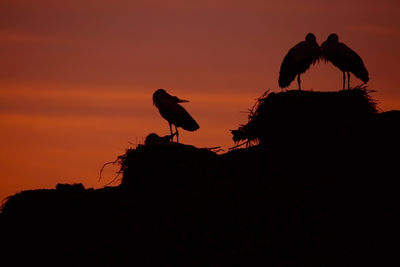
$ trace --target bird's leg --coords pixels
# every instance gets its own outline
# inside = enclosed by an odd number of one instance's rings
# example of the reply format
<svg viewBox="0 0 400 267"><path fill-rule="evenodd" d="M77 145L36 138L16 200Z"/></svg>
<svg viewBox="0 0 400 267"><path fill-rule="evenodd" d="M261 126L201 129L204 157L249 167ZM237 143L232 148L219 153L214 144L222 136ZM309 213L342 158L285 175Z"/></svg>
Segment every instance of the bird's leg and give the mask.
<svg viewBox="0 0 400 267"><path fill-rule="evenodd" d="M172 142L173 141L173 137L174 135L172 131L172 127L170 121L169 123L168 121L171 135L171 137L170 141Z"/></svg>
<svg viewBox="0 0 400 267"><path fill-rule="evenodd" d="M300 74L298 74L298 90L301 90L301 85Z"/></svg>
<svg viewBox="0 0 400 267"><path fill-rule="evenodd" d="M350 89L350 73L348 70L347 75L348 89L349 91Z"/></svg>
<svg viewBox="0 0 400 267"><path fill-rule="evenodd" d="M345 73L343 70L343 90L345 90L345 82L346 78Z"/></svg>
<svg viewBox="0 0 400 267"><path fill-rule="evenodd" d="M174 124L176 132L177 143L179 143L179 134L176 126Z"/></svg>

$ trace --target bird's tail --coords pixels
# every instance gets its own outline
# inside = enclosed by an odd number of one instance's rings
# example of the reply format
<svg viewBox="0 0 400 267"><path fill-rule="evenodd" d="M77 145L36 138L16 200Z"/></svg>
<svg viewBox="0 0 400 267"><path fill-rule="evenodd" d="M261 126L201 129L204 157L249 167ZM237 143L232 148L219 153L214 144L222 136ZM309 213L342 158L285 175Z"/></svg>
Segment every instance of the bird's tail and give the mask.
<svg viewBox="0 0 400 267"><path fill-rule="evenodd" d="M196 121L192 118L190 119L192 120L187 119L182 125L181 127L186 130L189 131L195 131L199 129L200 127Z"/></svg>
<svg viewBox="0 0 400 267"><path fill-rule="evenodd" d="M296 77L296 73L287 71L281 71L279 77L278 81L279 87L284 88L288 87L295 78Z"/></svg>
<svg viewBox="0 0 400 267"><path fill-rule="evenodd" d="M365 67L364 68L360 68L355 71L353 71L353 74L364 82L364 84L368 82L369 80L369 76L368 72Z"/></svg>

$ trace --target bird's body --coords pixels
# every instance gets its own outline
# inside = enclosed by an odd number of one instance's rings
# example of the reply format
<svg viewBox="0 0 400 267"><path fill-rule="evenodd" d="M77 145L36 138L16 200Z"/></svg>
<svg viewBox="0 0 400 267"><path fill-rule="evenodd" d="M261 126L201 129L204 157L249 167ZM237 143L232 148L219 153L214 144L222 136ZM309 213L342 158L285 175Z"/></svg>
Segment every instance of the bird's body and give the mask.
<svg viewBox="0 0 400 267"><path fill-rule="evenodd" d="M178 103L189 102L186 100L182 100L175 96L170 95L163 89L157 89L153 94L153 103L158 109L162 117L168 121L170 128L171 136L176 134L178 142L178 132L177 127L180 127L188 131L194 131L199 129L199 125L183 107ZM174 134L172 131L172 126L174 124L176 132Z"/></svg>
<svg viewBox="0 0 400 267"><path fill-rule="evenodd" d="M296 76L298 76L298 89L301 90L301 86L300 75L310 68L309 67L317 61L318 61L321 55L321 51L315 37L313 33L307 33L305 40L299 43L289 50L286 56L285 56L281 65L278 83L281 88L285 88L289 86Z"/></svg>
<svg viewBox="0 0 400 267"><path fill-rule="evenodd" d="M350 89L350 72L365 83L369 81L369 77L368 72L360 56L349 47L343 43L339 42L337 34L331 34L327 39L321 46L324 59L330 62L335 66L339 68L343 73L343 89L345 89L345 75L347 72L348 82L348 89Z"/></svg>

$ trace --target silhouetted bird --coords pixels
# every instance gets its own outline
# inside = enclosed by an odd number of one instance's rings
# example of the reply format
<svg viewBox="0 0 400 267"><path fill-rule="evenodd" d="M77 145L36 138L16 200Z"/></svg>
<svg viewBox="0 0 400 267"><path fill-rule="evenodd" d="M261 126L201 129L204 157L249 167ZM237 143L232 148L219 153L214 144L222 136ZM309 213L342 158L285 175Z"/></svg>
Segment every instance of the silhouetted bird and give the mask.
<svg viewBox="0 0 400 267"><path fill-rule="evenodd" d="M150 133L145 139L145 145L150 146L169 146L173 145L170 141L173 137L176 134L171 135L161 136L159 136L155 133Z"/></svg>
<svg viewBox="0 0 400 267"><path fill-rule="evenodd" d="M350 72L360 79L365 83L369 81L369 77L368 72L360 56L346 45L340 42L337 34L333 33L328 36L326 41L321 45L323 56L325 59L325 61L329 61L343 72L343 91L345 88L345 81L346 77L345 74L347 71L348 85L348 89L350 89Z"/></svg>
<svg viewBox="0 0 400 267"><path fill-rule="evenodd" d="M299 43L289 50L286 56L285 56L281 65L279 77L279 85L281 88L285 88L289 86L296 76L298 76L298 89L301 90L301 84L300 75L306 71L313 64L318 61L321 55L321 51L314 34L308 33L305 38L305 40Z"/></svg>
<svg viewBox="0 0 400 267"><path fill-rule="evenodd" d="M179 138L179 135L177 127L180 127L186 130L190 131L194 131L199 129L199 125L182 106L177 103L190 102L186 100L182 100L175 96L172 96L163 89L157 89L153 94L153 103L158 109L162 117L168 121L172 138L176 133L177 143ZM173 133L172 128L172 123L175 127L175 133Z"/></svg>

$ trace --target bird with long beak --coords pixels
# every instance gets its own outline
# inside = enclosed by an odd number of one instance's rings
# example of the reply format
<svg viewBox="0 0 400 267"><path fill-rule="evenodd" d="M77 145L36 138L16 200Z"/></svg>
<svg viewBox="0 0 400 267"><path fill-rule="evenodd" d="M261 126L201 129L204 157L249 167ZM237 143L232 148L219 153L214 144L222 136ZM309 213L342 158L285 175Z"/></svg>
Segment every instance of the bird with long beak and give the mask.
<svg viewBox="0 0 400 267"><path fill-rule="evenodd" d="M153 103L158 109L161 115L164 119L168 121L170 129L171 137L172 135L171 142L174 135L176 135L176 141L179 142L179 133L177 128L180 127L188 131L194 131L199 129L199 125L183 107L179 103L189 102L188 100L180 99L167 93L164 89L157 89L153 94ZM173 124L175 128L175 133L174 133L172 129Z"/></svg>
<svg viewBox="0 0 400 267"><path fill-rule="evenodd" d="M337 34L333 33L328 36L326 41L322 43L321 48L322 48L323 56L326 62L331 62L335 66L340 69L343 73L343 90L345 90L346 72L347 74L347 89L350 89L350 72L354 74L354 76L362 80L365 85L369 80L369 75L367 70L360 56L354 51L342 42L339 42L339 38Z"/></svg>
<svg viewBox="0 0 400 267"><path fill-rule="evenodd" d="M314 34L308 33L305 38L305 40L292 47L284 58L281 66L279 76L278 83L281 88L287 88L295 78L297 76L298 85L298 89L301 90L301 82L300 75L304 73L309 69L311 65L317 62L321 56L321 51Z"/></svg>

